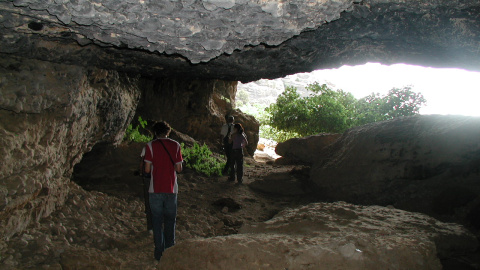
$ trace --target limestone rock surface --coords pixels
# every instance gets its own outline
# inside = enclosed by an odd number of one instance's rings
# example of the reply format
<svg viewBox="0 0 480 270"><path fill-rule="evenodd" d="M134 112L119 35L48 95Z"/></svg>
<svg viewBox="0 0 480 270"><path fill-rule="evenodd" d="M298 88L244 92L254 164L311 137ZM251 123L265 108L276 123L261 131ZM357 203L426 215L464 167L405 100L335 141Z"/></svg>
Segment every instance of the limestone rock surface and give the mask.
<svg viewBox="0 0 480 270"><path fill-rule="evenodd" d="M332 203L316 203L293 209L284 210L269 221L242 228L241 234L229 236L187 240L167 250L160 262L165 269L190 269L194 268L211 269L387 269L442 269L437 253L441 256L448 256L452 250L474 250L478 243L474 236L459 225L443 223L421 214L375 206L356 206L342 202ZM441 240L449 242L446 246L438 244Z"/></svg>
<svg viewBox="0 0 480 270"><path fill-rule="evenodd" d="M279 155L290 160L292 162L301 162L310 164L319 162L327 156L327 152L322 149L333 143L339 138L340 138L341 134L319 134L301 138L293 138L281 143L278 143L274 151Z"/></svg>
<svg viewBox="0 0 480 270"><path fill-rule="evenodd" d="M478 27L480 20L478 9L480 4L477 0L457 0L447 1L425 0L418 1L380 0L353 1L349 0L295 1L263 0L200 1L140 0L118 1L106 0L57 1L31 0L0 1L0 23L2 30L0 41L0 53L16 55L34 59L145 74L149 76L253 81L263 78L276 78L296 73L375 61L386 64L403 63L439 67L455 67L480 71L478 46L480 34Z"/></svg>
<svg viewBox="0 0 480 270"><path fill-rule="evenodd" d="M433 216L453 218L479 226L477 215L480 201L480 170L480 117L427 115L402 118L360 126L346 131L341 138L327 148L330 156L326 159L321 158L312 167L310 180L316 185L318 194L325 199L347 201L358 204L393 205L397 208L426 213Z"/></svg>
<svg viewBox="0 0 480 270"><path fill-rule="evenodd" d="M24 229L32 222L38 221L62 205L69 191L68 185L73 167L94 144L100 141L116 143L122 139L126 126L133 116L136 108L140 92L138 88L138 78L119 73L95 68L87 69L77 66L65 65L42 61L10 57L0 60L0 133L0 236L8 238Z"/></svg>
<svg viewBox="0 0 480 270"><path fill-rule="evenodd" d="M220 133L222 125L225 124L225 115L234 115L236 123L240 123L244 126L248 141L247 151L252 157L255 151L258 140L259 124L254 117L247 115L240 111L234 109L237 82L217 80L209 80L169 79L163 78L154 80L149 79L142 80L142 95L137 110L137 114L146 119L155 121L164 120L168 122L173 128L194 138L199 141L207 143L211 148L220 151L222 146Z"/></svg>

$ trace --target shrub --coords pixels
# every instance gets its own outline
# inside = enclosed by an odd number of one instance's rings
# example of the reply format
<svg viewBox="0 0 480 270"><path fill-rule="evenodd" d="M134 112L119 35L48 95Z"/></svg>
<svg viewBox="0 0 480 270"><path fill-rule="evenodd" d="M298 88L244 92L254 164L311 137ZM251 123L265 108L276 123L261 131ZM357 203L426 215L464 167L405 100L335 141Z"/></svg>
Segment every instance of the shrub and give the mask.
<svg viewBox="0 0 480 270"><path fill-rule="evenodd" d="M152 140L153 140L153 136L149 134L143 134L139 131L139 127L142 127L142 129L145 129L147 125L147 121L142 119L140 115L138 118L139 125L137 125L134 129L132 124L129 124L126 130L124 137L124 141L143 142L148 142Z"/></svg>
<svg viewBox="0 0 480 270"><path fill-rule="evenodd" d="M186 148L183 142L181 145L183 158L186 162L187 168L191 168L198 172L202 173L208 176L214 175L221 176L223 167L225 166L225 162L214 156L208 146L204 144L201 147L197 142L192 146L194 147Z"/></svg>

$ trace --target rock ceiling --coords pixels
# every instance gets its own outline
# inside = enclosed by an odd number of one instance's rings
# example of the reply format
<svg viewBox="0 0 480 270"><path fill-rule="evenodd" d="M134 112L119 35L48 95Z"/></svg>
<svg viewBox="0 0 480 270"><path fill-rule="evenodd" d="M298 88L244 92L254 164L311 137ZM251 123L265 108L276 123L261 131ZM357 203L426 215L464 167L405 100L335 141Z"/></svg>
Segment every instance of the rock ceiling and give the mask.
<svg viewBox="0 0 480 270"><path fill-rule="evenodd" d="M122 0L20 0L10 1L0 0L0 53L61 63L98 67L158 77L182 77L250 81L262 78L275 78L295 73L362 63L373 61L389 64L400 62L435 67L455 67L480 71L480 2L476 0L369 0L362 1L336 0L294 0L290 1L272 0Z"/></svg>

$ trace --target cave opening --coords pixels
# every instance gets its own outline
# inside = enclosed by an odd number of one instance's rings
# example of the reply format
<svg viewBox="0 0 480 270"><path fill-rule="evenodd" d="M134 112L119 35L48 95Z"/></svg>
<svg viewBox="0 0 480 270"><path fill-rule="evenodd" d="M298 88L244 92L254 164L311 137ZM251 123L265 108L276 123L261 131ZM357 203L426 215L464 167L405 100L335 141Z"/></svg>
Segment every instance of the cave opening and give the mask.
<svg viewBox="0 0 480 270"><path fill-rule="evenodd" d="M422 1L296 1L193 1L55 1L29 0L25 1L0 1L0 158L0 255L0 264L7 269L39 268L84 269L97 268L130 269L175 268L179 269L216 268L244 269L257 268L316 268L389 269L480 269L477 230L468 224L478 225L480 198L478 162L479 117L451 115L419 115L377 122L349 129L345 133L302 136L277 144L282 158L254 160L261 123L241 109L239 83L278 78L292 74L362 64L371 61L385 64L406 63L427 67L458 68L479 72L479 4L477 0ZM213 177L187 170L179 176L178 243L162 258L161 265L152 261L152 237L146 228L140 180L135 174L142 145L121 143L124 131L139 116L154 120L162 119L174 124L178 140L205 143L217 154L222 153L218 133L227 114L233 114L246 128L248 140L244 185L235 185L220 177ZM442 97L451 109L460 91L467 88L464 77L452 69L435 77L428 84L440 83L445 76L457 80ZM470 103L475 113L478 96L464 100L460 107ZM372 70L370 81L388 77L383 73ZM341 81L359 84L356 77L349 75ZM297 124L299 118L291 118L289 124ZM416 75L425 76L426 72L418 70ZM392 72L400 78L408 75Z"/></svg>

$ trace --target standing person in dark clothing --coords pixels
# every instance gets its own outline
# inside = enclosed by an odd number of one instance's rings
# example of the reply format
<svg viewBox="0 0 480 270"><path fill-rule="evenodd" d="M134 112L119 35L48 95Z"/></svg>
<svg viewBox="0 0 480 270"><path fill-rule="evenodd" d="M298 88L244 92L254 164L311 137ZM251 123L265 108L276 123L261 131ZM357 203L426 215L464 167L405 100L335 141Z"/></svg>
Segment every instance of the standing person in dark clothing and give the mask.
<svg viewBox="0 0 480 270"><path fill-rule="evenodd" d="M154 239L155 247L154 256L156 260L160 260L164 250L175 244L175 230L177 210L177 194L178 190L177 177L177 172L182 172L182 164L183 158L181 152L180 143L167 138L172 128L165 122L158 122L153 127L156 139L148 143L146 147L145 160L145 173L151 173L151 178L149 190L149 200L152 216Z"/></svg>
<svg viewBox="0 0 480 270"><path fill-rule="evenodd" d="M233 126L233 131L231 135L229 140L232 145L232 161L230 165L230 174L229 181L235 181L235 174L240 185L243 181L243 149L248 143L244 130L241 124L237 123Z"/></svg>
<svg viewBox="0 0 480 270"><path fill-rule="evenodd" d="M221 133L221 137L223 145L223 147L226 159L226 163L224 168L222 172L223 176L227 174L231 166L232 159L231 154L232 156L232 145L229 141L230 136L233 130L233 127L234 117L230 115L230 116L227 117L227 123L222 126Z"/></svg>

